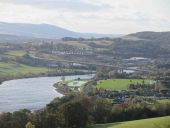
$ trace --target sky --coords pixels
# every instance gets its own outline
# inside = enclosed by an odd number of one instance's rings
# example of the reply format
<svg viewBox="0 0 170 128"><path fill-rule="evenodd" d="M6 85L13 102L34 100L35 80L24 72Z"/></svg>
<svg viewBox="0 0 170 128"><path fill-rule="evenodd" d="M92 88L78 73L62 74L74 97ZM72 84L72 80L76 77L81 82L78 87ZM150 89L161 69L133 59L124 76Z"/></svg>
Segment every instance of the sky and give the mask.
<svg viewBox="0 0 170 128"><path fill-rule="evenodd" d="M4 22L17 23L28 23L39 24L43 23L50 24L65 28L74 31L78 32L91 33L117 34L125 34L137 32L142 31L170 31L170 0L0 0L0 21Z"/></svg>

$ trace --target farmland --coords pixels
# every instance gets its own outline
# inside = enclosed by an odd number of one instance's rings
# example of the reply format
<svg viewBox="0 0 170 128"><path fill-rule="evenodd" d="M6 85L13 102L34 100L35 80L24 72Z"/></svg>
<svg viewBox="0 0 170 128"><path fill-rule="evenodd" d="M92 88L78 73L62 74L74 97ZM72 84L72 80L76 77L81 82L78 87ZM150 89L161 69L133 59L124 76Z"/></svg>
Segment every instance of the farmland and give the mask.
<svg viewBox="0 0 170 128"><path fill-rule="evenodd" d="M49 66L47 65L39 65L30 63L33 61L29 60L26 60L26 58L23 56L26 55L26 50L24 49L19 50L15 49L13 50L9 49L9 50L2 52L0 56L0 79L3 78L1 79L8 78L6 79L25 77L45 76L50 75L59 75L74 74L75 72L79 74L87 74L88 72L88 70L78 69L73 70L75 71L68 69L70 68L61 68L59 69L55 67L49 68ZM2 45L1 43L0 47L4 47L7 45ZM26 61L25 63L25 59Z"/></svg>
<svg viewBox="0 0 170 128"><path fill-rule="evenodd" d="M122 122L118 123L107 124L95 125L91 127L88 128L169 128L170 126L169 122L170 120L170 116L166 116L168 117L162 117L156 118L146 119L131 121Z"/></svg>
<svg viewBox="0 0 170 128"><path fill-rule="evenodd" d="M140 84L144 82L145 83L149 83L150 81L151 80L136 79L109 79L105 80L101 80L97 82L97 86L96 86L97 88L110 89L119 90L128 89L128 85L131 84L138 84L136 83Z"/></svg>
<svg viewBox="0 0 170 128"><path fill-rule="evenodd" d="M161 99L163 100L158 100L158 103L162 104L166 104L170 103L170 99Z"/></svg>
<svg viewBox="0 0 170 128"><path fill-rule="evenodd" d="M6 53L7 54L13 56L20 57L26 54L26 52L21 50L13 50L12 52L12 50Z"/></svg>
<svg viewBox="0 0 170 128"><path fill-rule="evenodd" d="M0 62L0 75L3 76L16 76L30 74L36 74L45 73L49 71L48 68L42 67L34 67L21 64L14 62L8 63L4 62Z"/></svg>

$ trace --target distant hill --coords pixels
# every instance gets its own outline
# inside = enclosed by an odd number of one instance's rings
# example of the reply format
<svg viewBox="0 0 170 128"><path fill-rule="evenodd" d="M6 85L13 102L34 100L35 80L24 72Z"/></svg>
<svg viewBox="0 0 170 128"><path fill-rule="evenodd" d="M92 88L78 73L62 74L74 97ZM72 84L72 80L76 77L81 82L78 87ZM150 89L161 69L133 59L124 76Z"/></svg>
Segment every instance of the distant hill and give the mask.
<svg viewBox="0 0 170 128"><path fill-rule="evenodd" d="M40 38L55 39L59 39L65 37L83 38L90 38L92 37L96 38L107 37L119 37L120 35L103 34L87 33L81 33L75 32L59 27L53 25L45 24L34 24L16 23L10 23L0 22L0 34L7 35L21 36L26 37Z"/></svg>
<svg viewBox="0 0 170 128"><path fill-rule="evenodd" d="M5 34L0 34L0 41L4 43L6 42L15 41L19 41L28 40L29 38L28 37L18 36Z"/></svg>
<svg viewBox="0 0 170 128"><path fill-rule="evenodd" d="M127 35L128 36L137 37L141 39L153 40L164 39L162 38L168 39L166 38L170 39L170 31L168 32L155 32L149 31L145 31L143 32L139 32Z"/></svg>
<svg viewBox="0 0 170 128"><path fill-rule="evenodd" d="M141 40L144 40L151 41L151 42L159 45L162 44L167 47L168 44L170 47L170 32L153 32L147 31L145 32L140 32L132 34L127 35L126 37L135 37Z"/></svg>
<svg viewBox="0 0 170 128"><path fill-rule="evenodd" d="M52 40L41 38L28 37L22 36L11 35L5 34L0 34L0 43L20 43L31 42L33 42L31 43L36 42L51 41L52 41Z"/></svg>
<svg viewBox="0 0 170 128"><path fill-rule="evenodd" d="M170 54L170 32L154 32L146 31L144 32L140 32L131 34L118 38L113 39L113 43L111 49L116 52L116 54L127 58L128 57L134 56L151 57L156 57L163 56L169 54Z"/></svg>

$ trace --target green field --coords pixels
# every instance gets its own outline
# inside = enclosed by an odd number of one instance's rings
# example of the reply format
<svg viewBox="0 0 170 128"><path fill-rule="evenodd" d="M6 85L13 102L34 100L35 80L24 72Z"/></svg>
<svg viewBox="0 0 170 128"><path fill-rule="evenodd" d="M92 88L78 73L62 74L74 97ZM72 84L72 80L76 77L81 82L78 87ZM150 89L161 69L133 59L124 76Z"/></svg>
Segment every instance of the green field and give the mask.
<svg viewBox="0 0 170 128"><path fill-rule="evenodd" d="M26 52L25 51L17 50L19 51L14 50L16 51L10 51L5 53L12 56L20 57L26 54Z"/></svg>
<svg viewBox="0 0 170 128"><path fill-rule="evenodd" d="M60 70L51 68L52 69L50 69L46 67L38 67L30 66L18 63L14 61L9 61L11 62L0 62L0 77L14 77L25 76L23 75L29 76L43 74L51 73L60 74L64 72L67 74L68 73L72 73L72 70L68 69L64 69L64 68ZM88 71L87 70L83 70L77 69L74 71L78 71L84 73L88 73ZM71 81L66 81L66 83L69 83L73 81Z"/></svg>
<svg viewBox="0 0 170 128"><path fill-rule="evenodd" d="M106 80L101 80L97 82L97 87L96 85L97 88L110 89L119 90L128 89L128 85L131 84L135 84L139 83L139 84L143 82L143 80L141 79L108 79ZM149 80L144 80L144 83L148 83L151 81Z"/></svg>
<svg viewBox="0 0 170 128"><path fill-rule="evenodd" d="M25 51L19 50L13 50L6 52L2 54L1 55L1 56L12 59L13 60L17 58L17 57L21 57L25 55L27 53Z"/></svg>
<svg viewBox="0 0 170 128"><path fill-rule="evenodd" d="M3 76L17 76L31 74L37 74L44 73L48 72L48 68L40 67L33 67L21 64L20 64L13 62L10 63L0 62L0 75Z"/></svg>
<svg viewBox="0 0 170 128"><path fill-rule="evenodd" d="M115 123L96 125L89 127L87 128L170 128L170 116L166 116L168 117L162 117L156 118L146 119L140 120L130 121Z"/></svg>
<svg viewBox="0 0 170 128"><path fill-rule="evenodd" d="M160 100L157 100L158 103L163 104L170 104L170 99L164 99Z"/></svg>

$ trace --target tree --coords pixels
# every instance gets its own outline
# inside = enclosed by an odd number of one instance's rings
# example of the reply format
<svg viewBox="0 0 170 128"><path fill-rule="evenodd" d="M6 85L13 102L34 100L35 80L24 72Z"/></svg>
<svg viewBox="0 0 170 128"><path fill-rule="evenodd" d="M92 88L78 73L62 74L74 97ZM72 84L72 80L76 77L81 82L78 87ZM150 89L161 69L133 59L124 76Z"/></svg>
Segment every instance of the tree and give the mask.
<svg viewBox="0 0 170 128"><path fill-rule="evenodd" d="M35 128L35 126L31 124L33 123L29 122L24 126L27 128Z"/></svg>
<svg viewBox="0 0 170 128"><path fill-rule="evenodd" d="M31 116L31 112L28 110L24 109L24 110L17 111L12 114L13 120L13 128L15 127L18 128L24 128L26 123L30 120L29 117Z"/></svg>
<svg viewBox="0 0 170 128"><path fill-rule="evenodd" d="M67 104L63 106L63 113L66 127L73 128L77 128L84 127L86 125L88 118L87 112L85 107L79 102L71 102L67 103Z"/></svg>
<svg viewBox="0 0 170 128"><path fill-rule="evenodd" d="M109 78L109 74L108 74L111 70L111 68L107 67L99 67L98 69L97 67L96 77L95 75L96 79L105 79Z"/></svg>
<svg viewBox="0 0 170 128"><path fill-rule="evenodd" d="M2 113L4 114L0 114L0 128L9 128L13 127L12 116L12 114L10 113Z"/></svg>
<svg viewBox="0 0 170 128"><path fill-rule="evenodd" d="M95 102L93 115L96 123L104 123L108 121L110 117L111 113L111 109L112 107L111 103L103 99L100 99L100 98L95 101Z"/></svg>

